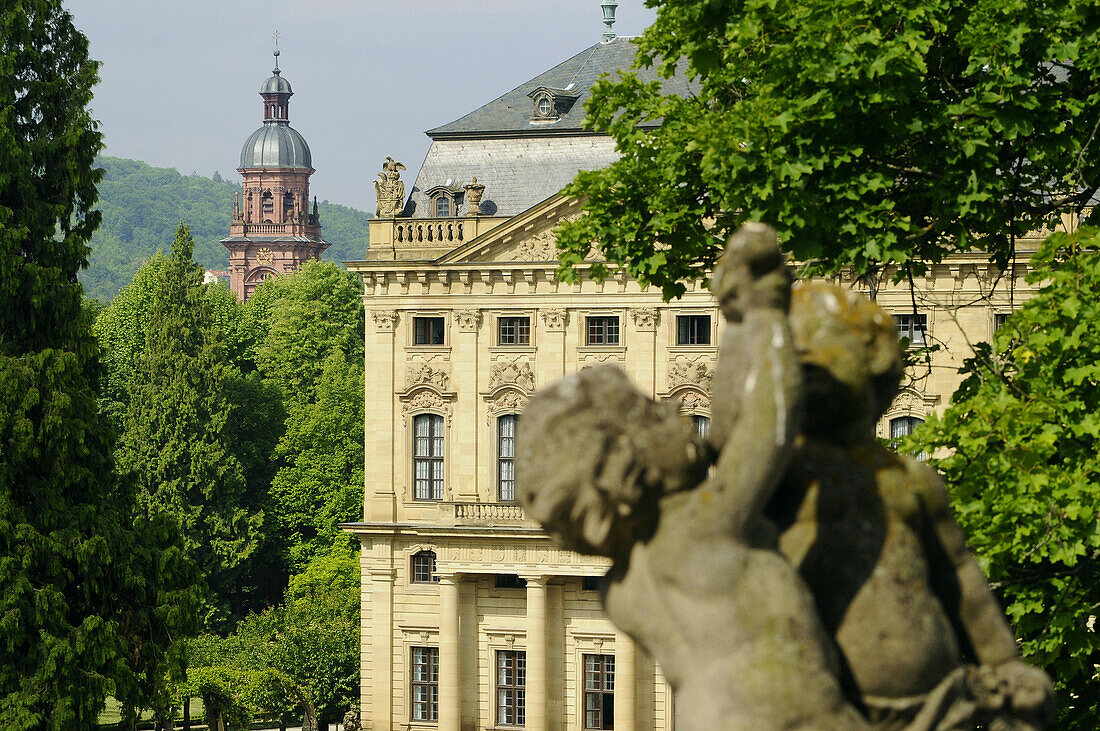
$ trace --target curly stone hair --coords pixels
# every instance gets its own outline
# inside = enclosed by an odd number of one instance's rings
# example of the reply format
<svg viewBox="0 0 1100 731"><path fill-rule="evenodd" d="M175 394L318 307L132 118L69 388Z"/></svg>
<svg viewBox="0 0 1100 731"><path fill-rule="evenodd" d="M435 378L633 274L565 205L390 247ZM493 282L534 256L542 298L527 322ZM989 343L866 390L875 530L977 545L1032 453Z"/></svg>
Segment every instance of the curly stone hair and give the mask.
<svg viewBox="0 0 1100 731"><path fill-rule="evenodd" d="M805 373L807 388L806 432L829 431L838 422L868 426L889 408L904 374L904 359L893 318L870 300L847 288L817 283L798 285L793 291L789 319L794 346Z"/></svg>
<svg viewBox="0 0 1100 731"><path fill-rule="evenodd" d="M526 511L566 547L576 552L613 557L625 555L633 543L651 534L658 514L657 501L661 494L695 487L705 476L708 463L703 445L688 422L670 405L656 403L637 390L617 366L587 368L537 393L526 408L520 423L517 450L517 477L519 497Z"/></svg>

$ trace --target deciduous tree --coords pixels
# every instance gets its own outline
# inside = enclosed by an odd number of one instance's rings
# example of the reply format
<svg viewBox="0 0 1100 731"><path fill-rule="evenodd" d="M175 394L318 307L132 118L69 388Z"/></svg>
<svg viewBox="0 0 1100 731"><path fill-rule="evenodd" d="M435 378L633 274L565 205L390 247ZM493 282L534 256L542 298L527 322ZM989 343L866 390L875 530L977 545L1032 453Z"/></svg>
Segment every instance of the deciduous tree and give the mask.
<svg viewBox="0 0 1100 731"><path fill-rule="evenodd" d="M860 274L884 262L896 262L902 275L956 250L982 249L1003 265L1013 254L1013 240L1059 212L1082 208L1100 185L1100 76L1100 7L1086 0L1042 4L1020 0L823 0L777 3L772 0L648 0L658 17L639 39L639 63L668 76L677 70L690 76L695 92L684 96L663 95L659 81L646 83L631 75L598 81L586 106L592 128L612 134L622 159L604 169L580 172L567 192L587 197L586 216L558 228L566 273L586 256L592 243L642 281L660 286L669 297L683 292L683 282L705 276L729 233L748 220L774 224L795 256L817 272L852 265Z"/></svg>
<svg viewBox="0 0 1100 731"><path fill-rule="evenodd" d="M1045 284L995 333L993 345L977 344L975 356L965 363L965 380L942 417L930 419L902 448L940 456L935 462L951 491L956 512L1022 640L1023 654L1049 671L1061 691L1061 729L1094 729L1100 721L1100 641L1093 625L1100 602L1100 332L1095 325L1100 319L1100 237L1095 230L1051 236L1033 259L1029 281Z"/></svg>

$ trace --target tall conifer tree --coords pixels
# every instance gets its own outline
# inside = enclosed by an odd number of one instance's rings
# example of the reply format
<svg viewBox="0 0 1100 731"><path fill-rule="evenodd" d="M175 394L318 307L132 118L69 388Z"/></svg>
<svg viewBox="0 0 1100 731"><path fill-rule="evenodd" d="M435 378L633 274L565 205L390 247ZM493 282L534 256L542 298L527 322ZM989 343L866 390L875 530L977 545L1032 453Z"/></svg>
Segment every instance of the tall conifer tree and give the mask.
<svg viewBox="0 0 1100 731"><path fill-rule="evenodd" d="M120 478L137 489L140 508L151 515L164 515L176 521L186 548L207 581L206 624L218 628L235 611L235 590L258 543L263 514L247 507L247 479L232 444L232 383L236 373L226 357L224 345L217 335L209 298L203 296L202 269L192 261L193 241L186 226L181 225L149 308L145 348L137 359L117 457Z"/></svg>
<svg viewBox="0 0 1100 731"><path fill-rule="evenodd" d="M96 390L101 374L89 320L82 309L77 272L87 264L88 242L100 219L94 206L98 173L91 168L102 138L87 109L98 68L88 57L88 43L57 0L23 0L0 7L0 658L0 729L93 729L112 679L119 676L127 650L123 611L127 596L142 582L130 570L132 493L114 488L111 479L111 434L96 409Z"/></svg>

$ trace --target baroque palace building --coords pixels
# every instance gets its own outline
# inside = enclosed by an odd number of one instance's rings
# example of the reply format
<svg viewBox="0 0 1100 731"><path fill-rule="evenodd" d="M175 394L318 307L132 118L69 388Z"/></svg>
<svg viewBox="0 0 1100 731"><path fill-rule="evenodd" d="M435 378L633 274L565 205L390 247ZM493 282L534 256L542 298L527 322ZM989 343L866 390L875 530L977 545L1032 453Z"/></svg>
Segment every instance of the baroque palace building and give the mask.
<svg viewBox="0 0 1100 731"><path fill-rule="evenodd" d="M380 215L371 221L368 258L346 265L363 279L365 310L366 479L363 521L343 526L361 540L362 615L361 714L366 729L411 729L673 729L675 700L659 668L605 618L597 591L606 562L558 549L517 504L514 464L516 425L533 391L592 364L616 363L652 398L675 401L701 431L710 423L709 385L716 364L719 315L710 293L695 286L671 303L622 274L567 285L556 280L554 226L580 213L580 203L557 194L578 170L607 165L617 155L610 138L582 130L583 104L598 75L630 66L634 50L630 40L605 34L604 40L454 122L430 130L431 148L407 197L397 161L387 159L376 185ZM956 256L929 269L915 291L891 284L889 270L877 280L843 281L868 293L897 318L899 337L942 346L913 376L877 428L882 438L901 436L944 404L959 382L958 368L974 341L988 340L1001 318L1029 294L1022 263L1003 273L978 256ZM1021 241L1021 263L1039 239ZM670 91L687 89L683 80L671 80Z"/></svg>
<svg viewBox="0 0 1100 731"><path fill-rule="evenodd" d="M294 271L306 261L319 258L328 245L321 237L321 226L315 197L311 213L309 209L309 179L314 171L309 147L302 135L289 124L289 99L293 94L291 85L281 74L278 64L279 51L275 49L275 68L260 90L264 108L263 125L249 136L242 147L238 171L243 177L243 200L236 200L229 236L220 242L230 251L229 272L230 288L241 300L247 300L259 284L269 277Z"/></svg>

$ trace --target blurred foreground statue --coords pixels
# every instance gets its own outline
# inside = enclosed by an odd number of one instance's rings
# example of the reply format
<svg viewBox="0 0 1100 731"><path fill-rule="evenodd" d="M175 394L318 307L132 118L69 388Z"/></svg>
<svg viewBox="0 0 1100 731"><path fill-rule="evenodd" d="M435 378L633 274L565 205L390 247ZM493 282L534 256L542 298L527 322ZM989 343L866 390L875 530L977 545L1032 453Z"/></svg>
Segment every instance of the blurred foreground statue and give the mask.
<svg viewBox="0 0 1100 731"><path fill-rule="evenodd" d="M1052 691L1046 675L1020 662L1010 630L948 509L946 493L930 468L882 449L873 438L874 422L894 397L902 371L901 353L890 316L847 290L813 285L792 290L772 229L751 224L732 238L712 284L726 322L713 389L713 425L708 446L672 406L645 398L616 367L589 368L537 393L523 414L519 443L519 485L524 507L564 548L613 559L602 594L609 618L652 653L677 692L678 718L686 729L881 729L915 731L1040 729L1050 716Z"/></svg>

